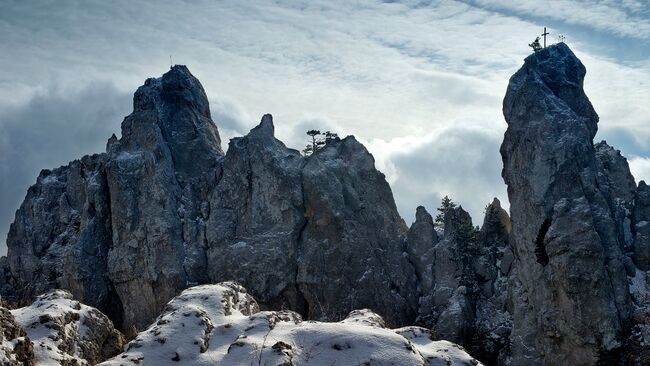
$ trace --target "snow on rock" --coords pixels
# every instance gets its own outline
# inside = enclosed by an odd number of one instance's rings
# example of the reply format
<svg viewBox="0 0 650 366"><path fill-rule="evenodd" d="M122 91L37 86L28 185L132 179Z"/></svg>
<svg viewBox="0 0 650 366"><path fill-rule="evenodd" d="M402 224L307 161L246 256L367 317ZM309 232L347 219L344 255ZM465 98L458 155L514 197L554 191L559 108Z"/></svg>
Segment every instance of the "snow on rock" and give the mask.
<svg viewBox="0 0 650 366"><path fill-rule="evenodd" d="M3 307L0 307L0 365L10 366L17 365L33 365L34 359L33 347L23 328L17 323L10 311Z"/></svg>
<svg viewBox="0 0 650 366"><path fill-rule="evenodd" d="M459 346L445 341L432 341L430 332L425 328L410 327L393 330L384 328L384 320L368 309L352 311L349 317L340 322L330 323L302 320L299 314L291 311L260 311L256 302L241 285L231 282L224 282L214 285L206 285L189 288L168 303L163 312L152 325L125 346L125 352L101 364L104 365L246 365L419 365L480 365Z"/></svg>
<svg viewBox="0 0 650 366"><path fill-rule="evenodd" d="M37 365L93 365L115 355L121 351L124 342L122 334L114 328L112 322L102 313L98 310L75 301L69 292L62 290L54 290L37 298L35 302L29 306L10 311L17 321L23 327L33 344L33 350Z"/></svg>

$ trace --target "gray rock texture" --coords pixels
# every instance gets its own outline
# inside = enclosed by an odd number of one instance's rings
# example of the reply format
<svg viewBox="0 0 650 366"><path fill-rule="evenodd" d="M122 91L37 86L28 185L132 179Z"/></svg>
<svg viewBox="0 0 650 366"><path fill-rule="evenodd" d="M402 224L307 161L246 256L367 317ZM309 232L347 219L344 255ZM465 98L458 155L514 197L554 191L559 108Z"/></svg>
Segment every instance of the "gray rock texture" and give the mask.
<svg viewBox="0 0 650 366"><path fill-rule="evenodd" d="M147 80L134 94L133 112L123 120L121 138L110 137L105 154L88 156L52 171L44 169L17 212L8 237L8 257L0 261L0 288L5 299L22 304L29 303L38 295L57 288L69 290L75 298L103 310L125 332L132 335L147 326L171 298L188 286L234 279L246 285L264 307L295 309L308 318L340 320L355 308L369 307L384 317L390 326L411 323L417 311L416 276L403 251L407 228L397 211L390 188L383 175L375 169L373 156L353 137L333 140L316 154L306 157L275 139L272 117L268 114L248 135L231 140L227 156L223 154L216 125L212 122L207 98L199 81L183 66L175 66L160 78Z"/></svg>
<svg viewBox="0 0 650 366"><path fill-rule="evenodd" d="M629 259L627 255L632 241L629 214L634 196L634 182L624 158L620 154L603 143L594 146L593 139L597 129L598 117L583 90L584 66L565 44L561 43L541 50L526 58L524 66L511 78L503 104L503 111L508 126L501 149L504 164L503 177L508 186L514 251L513 278L511 282L513 326L510 345L513 364L564 364L591 365L600 362L618 362L625 345L633 305L628 287Z"/></svg>
<svg viewBox="0 0 650 366"><path fill-rule="evenodd" d="M409 231L407 239L407 250L415 268L419 282L419 305L416 323L433 329L436 337L464 344L470 352L489 364L497 364L500 358L505 361L512 322L509 308L508 284L510 271L514 257L510 245L511 222L507 213L496 198L486 209L486 215L480 231L473 226L471 218L461 207L448 209L444 214L444 231L438 235L431 217L423 207L418 207L415 221Z"/></svg>
<svg viewBox="0 0 650 366"><path fill-rule="evenodd" d="M142 330L167 302L189 283L206 282L205 227L206 214L201 206L206 206L209 192L219 178L223 156L216 126L211 120L207 98L198 80L183 66L175 66L160 79L148 79L134 94L134 111L122 122L122 138L108 140L106 173L109 190L112 234L112 245L107 257L107 275L122 304L123 327L130 325Z"/></svg>
<svg viewBox="0 0 650 366"><path fill-rule="evenodd" d="M416 272L418 283L418 315L416 321L417 323L430 328L435 324L435 317L433 311L433 290L435 282L434 277L434 262L436 258L435 247L439 240L439 236L436 230L432 216L427 211L422 205L416 208L416 219L409 229L407 239L407 252Z"/></svg>
<svg viewBox="0 0 650 366"><path fill-rule="evenodd" d="M298 241L306 222L301 178L304 160L298 151L288 148L274 137L274 127L271 115L265 115L259 125L250 131L249 135L231 140L226 158L223 163L224 175L210 197L210 215L207 221L206 232L207 239L210 244L208 249L209 275L214 282L229 279L237 280L259 296L260 302L273 309L288 308L305 313L305 304L296 282L298 266Z"/></svg>
<svg viewBox="0 0 650 366"><path fill-rule="evenodd" d="M632 216L633 224L632 228L635 233L633 245L634 261L637 267L644 271L650 270L650 187L643 181L641 181L635 193L635 203Z"/></svg>
<svg viewBox="0 0 650 366"><path fill-rule="evenodd" d="M397 211L390 187L382 173L376 170L372 155L353 136L333 140L308 157L276 140L272 115L267 115L245 136L232 139L225 155L202 87L185 66L175 66L160 78L147 80L135 93L133 112L123 120L121 138L110 137L105 153L81 158L55 170L43 170L18 210L8 236L8 256L0 259L0 291L4 300L21 306L54 289L66 289L38 299L74 305L76 299L100 309L127 335L148 334L155 340L146 347L159 348L158 326L141 333L177 294L191 286L237 280L256 298L262 311L255 321L307 323L300 318L343 322L336 327L357 324L378 328L417 324L433 329L405 328L401 331L409 341L426 342L429 336L458 342L488 365L639 364L650 362L650 274L650 189L643 181L636 185L624 156L605 142L593 143L599 119L583 90L584 66L563 42L531 54L510 81L502 107L508 126L501 149L510 205L510 217L497 199L487 206L480 230L461 207L448 208L439 227L423 206L416 209L416 221L408 229ZM84 358L71 353L67 337L55 337L61 360L97 361L109 355L95 348ZM249 299L240 286L230 282L226 297L232 304ZM216 331L209 317L198 311L196 331L205 335ZM279 342L272 357L285 360L295 356L288 344ZM73 321L65 316L46 329L62 329ZM165 310L183 328L187 315ZM198 361L209 346L207 338L196 347ZM140 363L134 342L128 362ZM96 332L98 338L117 333L100 321L109 333ZM176 362L181 355L170 353L165 362ZM2 324L3 329L12 329L9 317ZM24 336L5 332L6 340ZM243 341L231 343L232 348L248 344ZM227 333L228 323L217 331ZM203 295L190 291L197 300Z"/></svg>
<svg viewBox="0 0 650 366"><path fill-rule="evenodd" d="M101 308L109 314L119 314L121 306L115 297L107 275L107 256L112 243L110 200L105 168L107 159L105 154L82 157L61 168L41 171L36 184L29 188L26 198L16 214L16 218L10 229L7 240L8 258L2 260L4 289L5 299L17 301L21 306L30 303L35 296L57 287L65 287L78 298L86 299L90 305Z"/></svg>
<svg viewBox="0 0 650 366"><path fill-rule="evenodd" d="M390 327L411 323L417 313L416 277L405 252L404 239L407 228L397 211L390 188L383 174L375 169L372 155L354 137L350 136L342 140L333 142L306 159L302 177L306 222L300 241L299 271L296 276L300 289L309 305L309 315L330 320L342 319L353 309L365 307L370 308L382 316Z"/></svg>

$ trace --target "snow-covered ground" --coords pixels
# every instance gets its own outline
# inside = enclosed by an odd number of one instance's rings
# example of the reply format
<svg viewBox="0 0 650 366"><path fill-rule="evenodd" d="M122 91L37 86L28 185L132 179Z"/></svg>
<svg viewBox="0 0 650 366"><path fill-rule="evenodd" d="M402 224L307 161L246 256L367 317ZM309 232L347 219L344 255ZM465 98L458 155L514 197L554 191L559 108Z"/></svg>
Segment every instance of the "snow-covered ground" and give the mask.
<svg viewBox="0 0 650 366"><path fill-rule="evenodd" d="M176 365L180 363L190 365L398 365L402 366L445 365L481 365L459 346L445 341L432 341L430 331L419 327L409 327L397 329L385 329L382 318L368 310L353 311L348 318L340 322L328 323L302 320L298 314L290 311L259 311L258 305L242 286L232 282L224 282L219 284L198 286L188 289L168 303L163 313L150 327L125 346L125 352L101 364L104 365Z"/></svg>
<svg viewBox="0 0 650 366"><path fill-rule="evenodd" d="M123 343L122 335L115 329L109 319L98 310L74 300L69 292L61 290L56 290L40 296L29 306L11 311L17 323L21 324L32 342L36 364L40 366L79 365L92 365L118 352Z"/></svg>

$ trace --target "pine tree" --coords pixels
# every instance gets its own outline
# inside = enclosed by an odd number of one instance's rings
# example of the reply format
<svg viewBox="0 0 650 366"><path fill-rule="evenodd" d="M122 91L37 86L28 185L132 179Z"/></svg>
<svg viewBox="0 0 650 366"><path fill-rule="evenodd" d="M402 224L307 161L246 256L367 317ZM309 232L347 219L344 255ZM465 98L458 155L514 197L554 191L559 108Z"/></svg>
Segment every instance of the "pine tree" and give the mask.
<svg viewBox="0 0 650 366"><path fill-rule="evenodd" d="M310 155L321 149L332 142L340 140L337 134L330 131L326 131L325 133L322 133L318 130L310 130L305 133L312 139L306 146L303 150L303 155Z"/></svg>
<svg viewBox="0 0 650 366"><path fill-rule="evenodd" d="M305 133L312 138L310 143L306 145L306 148L302 151L306 155L310 155L314 153L323 145L324 145L324 141L318 136L321 136L321 132L318 130L309 130Z"/></svg>
<svg viewBox="0 0 650 366"><path fill-rule="evenodd" d="M456 204L446 195L442 198L441 202L441 206L437 209L439 212L436 217L435 220L435 225L441 228L444 228L444 217L446 212L450 209L456 208Z"/></svg>

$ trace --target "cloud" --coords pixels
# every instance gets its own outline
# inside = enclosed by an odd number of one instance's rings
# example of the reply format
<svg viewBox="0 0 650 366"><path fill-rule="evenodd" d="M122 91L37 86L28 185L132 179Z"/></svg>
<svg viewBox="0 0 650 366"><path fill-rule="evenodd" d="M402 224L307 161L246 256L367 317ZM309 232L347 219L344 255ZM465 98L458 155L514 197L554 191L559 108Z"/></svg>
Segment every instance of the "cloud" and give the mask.
<svg viewBox="0 0 650 366"><path fill-rule="evenodd" d="M499 148L502 136L493 131L460 125L437 129L422 137L397 138L389 142L374 140L367 144L374 154L379 168L384 171L395 195L399 211L408 223L414 220L415 208L419 205L424 205L431 214L439 207L441 198L447 195L471 214L475 224L482 225L485 206L490 203L493 197L498 197L506 207L508 202L504 184L500 175L502 166Z"/></svg>
<svg viewBox="0 0 650 366"><path fill-rule="evenodd" d="M646 157L633 157L628 160L630 170L635 179L637 183L643 180L647 183L650 183L650 158Z"/></svg>
<svg viewBox="0 0 650 366"><path fill-rule="evenodd" d="M41 169L49 169L65 164L86 154L104 152L107 139L114 133L119 134L119 126L122 119L130 110L132 106L130 94L120 92L110 82L96 82L77 90L61 89L55 85L36 95L22 106L7 107L0 111L0 203L0 242L4 243L10 222L23 199L29 186L34 183L38 174ZM5 253L6 247L0 244L0 252Z"/></svg>
<svg viewBox="0 0 650 366"><path fill-rule="evenodd" d="M546 17L562 21L571 24L579 25L606 32L610 32L622 36L637 38L643 40L650 38L650 21L648 17L650 10L647 2L635 1L624 1L620 2L589 0L576 1L564 0L558 0L543 2L538 1L474 0L473 4L479 5L489 9L500 10L509 10L521 14L538 17Z"/></svg>
<svg viewBox="0 0 650 366"><path fill-rule="evenodd" d="M217 124L222 142L222 149L227 150L229 140L235 137L245 135L255 125L252 118L243 108L240 104L235 101L225 98L209 98L210 107L212 120Z"/></svg>

